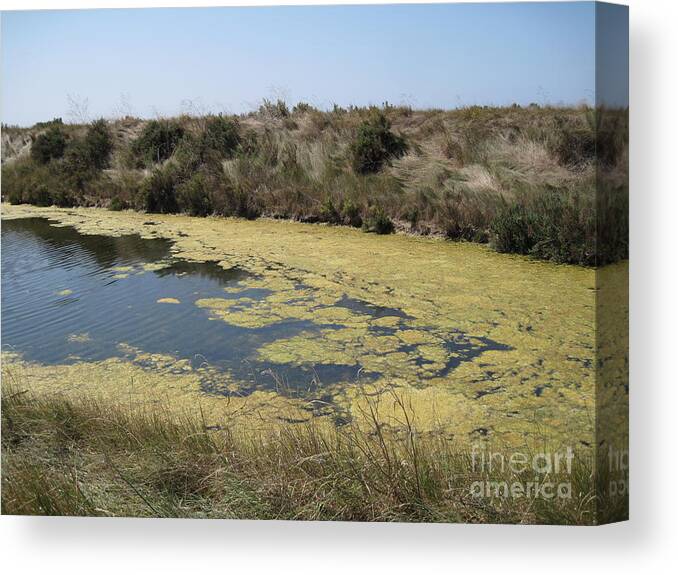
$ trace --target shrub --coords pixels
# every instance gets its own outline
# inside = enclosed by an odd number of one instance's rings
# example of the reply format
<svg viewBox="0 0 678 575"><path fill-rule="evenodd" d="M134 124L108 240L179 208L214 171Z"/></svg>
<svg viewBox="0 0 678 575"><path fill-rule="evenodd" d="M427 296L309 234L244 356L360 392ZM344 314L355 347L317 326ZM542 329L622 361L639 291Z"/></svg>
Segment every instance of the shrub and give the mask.
<svg viewBox="0 0 678 575"><path fill-rule="evenodd" d="M24 159L11 165L2 167L2 183L3 197L13 204L29 203L40 206L50 206L55 204L61 207L69 207L74 205L74 197L70 188L66 182L60 165L52 163L48 164L38 164L28 159Z"/></svg>
<svg viewBox="0 0 678 575"><path fill-rule="evenodd" d="M253 156L259 151L259 140L255 131L251 130L247 130L242 135L237 150L238 156Z"/></svg>
<svg viewBox="0 0 678 575"><path fill-rule="evenodd" d="M536 257L561 263L574 263L586 265L596 265L596 248L595 209L593 203L596 191L592 190L587 194L577 191L548 190L538 195L533 201L532 206L536 241L529 253Z"/></svg>
<svg viewBox="0 0 678 575"><path fill-rule="evenodd" d="M96 179L102 169L108 166L113 145L111 133L105 121L101 119L94 122L88 129L84 137L70 141L66 148L64 156L64 164L61 171L60 178L67 186L82 190L86 184Z"/></svg>
<svg viewBox="0 0 678 575"><path fill-rule="evenodd" d="M496 199L489 199L476 192L470 192L462 186L456 186L451 189L446 189L443 193L437 204L438 215L437 220L438 225L443 229L447 238L453 240L486 241L486 230L491 220Z"/></svg>
<svg viewBox="0 0 678 575"><path fill-rule="evenodd" d="M110 211L121 211L129 208L126 201L117 196L116 196L111 199L109 206Z"/></svg>
<svg viewBox="0 0 678 575"><path fill-rule="evenodd" d="M231 157L237 149L240 142L238 123L234 120L226 118L220 115L211 117L207 120L205 130L203 137L203 145L206 151L216 154L219 159Z"/></svg>
<svg viewBox="0 0 678 575"><path fill-rule="evenodd" d="M2 200L7 201L14 205L24 203L24 199L23 194L25 182L28 176L25 170L25 161L18 161L11 164L6 164L2 165Z"/></svg>
<svg viewBox="0 0 678 575"><path fill-rule="evenodd" d="M146 124L140 136L133 142L132 147L133 152L137 161L137 166L141 167L166 160L171 156L184 135L184 129L178 122L167 120L153 120Z"/></svg>
<svg viewBox="0 0 678 575"><path fill-rule="evenodd" d="M196 173L188 180L177 187L177 200L179 208L193 216L206 216L213 212L212 202L208 190L208 186L206 178L203 173Z"/></svg>
<svg viewBox="0 0 678 575"><path fill-rule="evenodd" d="M361 174L376 173L382 168L383 164L393 158L402 156L407 148L404 139L390 132L390 123L383 113L379 112L360 125L356 138L351 145L352 163L354 171Z"/></svg>
<svg viewBox="0 0 678 575"><path fill-rule="evenodd" d="M420 218L420 214L418 206L411 206L406 209L403 215L409 224L411 229L416 229Z"/></svg>
<svg viewBox="0 0 678 575"><path fill-rule="evenodd" d="M603 251L599 255L596 251L595 209L593 203L595 196L593 192L585 192L561 190L546 190L500 208L491 224L491 229L494 239L494 248L501 252L515 253L532 256L561 263L569 263L585 265L596 265L598 258L602 261L609 261L608 255Z"/></svg>
<svg viewBox="0 0 678 575"><path fill-rule="evenodd" d="M204 159L204 147L202 141L202 137L195 136L187 132L178 144L172 157L172 161L175 166L177 172L181 179L188 179L198 170L203 163Z"/></svg>
<svg viewBox="0 0 678 575"><path fill-rule="evenodd" d="M57 206L58 207L73 207L76 203L76 199L72 191L72 189L63 183L57 180L48 195L49 195L49 203ZM36 203L36 205L41 205L36 202L30 202L32 203Z"/></svg>
<svg viewBox="0 0 678 575"><path fill-rule="evenodd" d="M347 225L358 228L362 227L363 222L359 206L349 199L345 199L342 203L341 212L341 216L344 224Z"/></svg>
<svg viewBox="0 0 678 575"><path fill-rule="evenodd" d="M63 126L63 120L60 116L49 121L37 122L34 127L37 129L47 128L55 126Z"/></svg>
<svg viewBox="0 0 678 575"><path fill-rule="evenodd" d="M46 184L42 183L37 183L28 193L25 199L28 203L38 206L45 207L53 205L52 199Z"/></svg>
<svg viewBox="0 0 678 575"><path fill-rule="evenodd" d="M382 207L374 207L371 211L369 216L364 226L365 230L379 234L391 234L394 230L394 225L392 220L384 211Z"/></svg>
<svg viewBox="0 0 678 575"><path fill-rule="evenodd" d="M315 109L311 104L304 102L298 102L293 108L292 112L294 113L298 113L300 114L310 112L315 110Z"/></svg>
<svg viewBox="0 0 678 575"><path fill-rule="evenodd" d="M67 137L63 130L58 126L53 126L43 133L39 135L33 142L31 148L31 157L37 162L43 164L62 157L66 148Z"/></svg>
<svg viewBox="0 0 678 575"><path fill-rule="evenodd" d="M333 224L339 224L342 220L341 215L330 196L327 196L323 202L320 209L320 217L321 221Z"/></svg>
<svg viewBox="0 0 678 575"><path fill-rule="evenodd" d="M259 108L259 114L279 119L287 118L290 114L289 110L286 104L283 100L279 99L275 102L272 102L265 98Z"/></svg>
<svg viewBox="0 0 678 575"><path fill-rule="evenodd" d="M176 175L171 167L163 169L156 169L146 178L142 182L140 191L143 207L147 212L154 213L176 213L178 210L178 205L176 197Z"/></svg>
<svg viewBox="0 0 678 575"><path fill-rule="evenodd" d="M527 255L536 243L533 231L533 223L531 218L524 206L517 203L505 205L500 208L497 213L491 224L491 231L494 236L494 246L497 251L505 253L515 253Z"/></svg>
<svg viewBox="0 0 678 575"><path fill-rule="evenodd" d="M91 124L85 136L85 144L89 158L89 163L94 169L99 170L108 167L111 153L113 148L113 140L108 125L104 119L99 119Z"/></svg>
<svg viewBox="0 0 678 575"><path fill-rule="evenodd" d="M231 211L229 215L245 218L250 220L255 219L261 216L262 211L252 194L248 193L247 189L241 186L238 186L230 190L230 201Z"/></svg>
<svg viewBox="0 0 678 575"><path fill-rule="evenodd" d="M225 216L235 216L250 219L256 219L262 214L262 208L257 201L256 196L257 182L249 180L250 175L246 172L250 162L239 159L236 163L243 164L240 172L229 177L222 173L210 183L214 213Z"/></svg>
<svg viewBox="0 0 678 575"><path fill-rule="evenodd" d="M69 185L79 190L83 190L85 184L93 179L97 176L99 170L95 167L88 142L84 139L77 139L70 142L66 150L62 172L63 178L67 181Z"/></svg>

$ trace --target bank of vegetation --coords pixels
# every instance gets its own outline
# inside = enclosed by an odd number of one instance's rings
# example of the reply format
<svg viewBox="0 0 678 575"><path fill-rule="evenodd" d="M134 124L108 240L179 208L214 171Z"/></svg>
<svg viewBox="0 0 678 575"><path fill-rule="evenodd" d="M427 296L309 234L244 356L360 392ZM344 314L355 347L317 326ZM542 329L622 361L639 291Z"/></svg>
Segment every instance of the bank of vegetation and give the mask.
<svg viewBox="0 0 678 575"><path fill-rule="evenodd" d="M516 474L505 468L488 474L478 472L469 453L459 453L444 434L418 435L411 410L395 394L381 401L393 401L394 413L402 424L398 431L374 420L365 427L349 423L340 427L321 426L316 422L290 425L264 434L247 432L233 420L221 426L208 426L196 415L181 416L160 407L146 411L123 404L115 406L84 397L72 400L62 395L34 395L16 383L4 382L2 398L2 514L329 520L589 524L623 519L628 513L627 500L605 498L605 476L594 482L590 459L578 454L569 474L543 476L547 482L571 481L571 498L517 497L504 495L514 482L525 484L536 479L531 471ZM474 481L492 481L484 497L474 497L471 488Z"/></svg>
<svg viewBox="0 0 678 575"><path fill-rule="evenodd" d="M405 232L441 235L453 240L489 242L497 251L524 254L558 262L597 265L628 258L628 115L626 110L546 107L472 107L448 111L391 106L322 110L300 103L290 109L284 102L264 102L258 111L238 116L207 115L143 120L131 117L82 125L65 124L58 119L29 128L3 127L2 196L8 202L66 206L99 206L201 216L271 217L358 227L377 233Z"/></svg>

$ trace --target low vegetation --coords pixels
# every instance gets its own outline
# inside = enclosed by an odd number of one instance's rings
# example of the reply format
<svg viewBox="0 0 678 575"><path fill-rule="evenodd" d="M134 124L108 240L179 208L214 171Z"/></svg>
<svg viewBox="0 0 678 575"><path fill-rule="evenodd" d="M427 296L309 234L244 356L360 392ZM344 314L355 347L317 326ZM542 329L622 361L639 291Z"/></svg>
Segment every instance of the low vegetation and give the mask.
<svg viewBox="0 0 678 575"><path fill-rule="evenodd" d="M2 411L2 514L138 516L329 520L588 524L624 518L627 514L626 499L613 502L593 487L591 460L583 455L575 457L570 475L547 477L551 481L566 480L572 482L572 498L474 497L469 487L473 481L491 481L499 492L514 482L534 481L531 471L517 474L508 471L488 475L474 471L471 454L456 451L443 434L418 435L411 410L395 395L373 401L392 401L394 413L403 426L397 430L374 421L368 429L349 423L340 427L327 427L316 422L288 425L264 435L245 431L236 421L209 428L197 416L180 416L161 407L147 412L125 404L113 406L88 398L70 399L61 395L33 395L20 387L3 382Z"/></svg>
<svg viewBox="0 0 678 575"><path fill-rule="evenodd" d="M88 126L63 124L59 119L29 128L3 127L2 197L13 203L101 206L166 213L184 212L197 216L219 215L252 218L264 216L360 227L376 233L404 232L441 235L454 240L489 242L499 251L529 255L558 262L597 265L628 258L628 110L543 107L472 107L455 110L416 110L392 106L321 110L301 102L290 110L284 102L264 102L256 112L239 116L190 116L146 121L128 117L113 121L99 120Z"/></svg>

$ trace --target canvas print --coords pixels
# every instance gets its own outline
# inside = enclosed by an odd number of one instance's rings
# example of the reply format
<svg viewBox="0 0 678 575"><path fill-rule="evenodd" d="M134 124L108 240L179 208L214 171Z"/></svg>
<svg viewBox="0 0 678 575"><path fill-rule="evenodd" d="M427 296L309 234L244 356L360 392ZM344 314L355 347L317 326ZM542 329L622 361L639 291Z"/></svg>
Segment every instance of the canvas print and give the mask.
<svg viewBox="0 0 678 575"><path fill-rule="evenodd" d="M628 8L595 2L30 11L2 12L2 513L17 515L595 525L628 518Z"/></svg>

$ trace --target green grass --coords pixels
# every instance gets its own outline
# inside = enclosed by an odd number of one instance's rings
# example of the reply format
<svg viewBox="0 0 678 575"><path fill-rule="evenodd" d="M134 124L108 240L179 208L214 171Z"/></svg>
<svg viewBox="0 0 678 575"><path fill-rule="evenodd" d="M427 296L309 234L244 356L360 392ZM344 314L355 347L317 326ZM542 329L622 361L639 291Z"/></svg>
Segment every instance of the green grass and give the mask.
<svg viewBox="0 0 678 575"><path fill-rule="evenodd" d="M549 479L572 481L572 499L546 501L539 498L475 498L468 489L473 480L529 481L529 474L500 473L484 474L474 467L472 454L457 450L442 434L420 436L413 426L411 410L395 395L391 398L403 424L398 432L375 421L369 430L350 424L328 428L317 423L289 425L266 434L249 433L234 423L207 428L199 417L177 415L159 405L153 412L106 404L91 398L69 399L61 395L34 395L13 384L2 388L2 514L119 516L433 522L590 524L622 518L628 513L624 503L609 504L594 490L590 460L580 453L574 460L571 474Z"/></svg>

